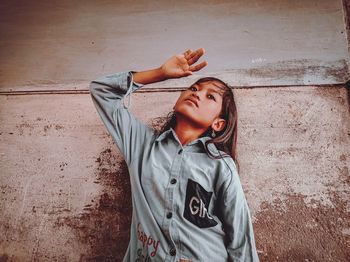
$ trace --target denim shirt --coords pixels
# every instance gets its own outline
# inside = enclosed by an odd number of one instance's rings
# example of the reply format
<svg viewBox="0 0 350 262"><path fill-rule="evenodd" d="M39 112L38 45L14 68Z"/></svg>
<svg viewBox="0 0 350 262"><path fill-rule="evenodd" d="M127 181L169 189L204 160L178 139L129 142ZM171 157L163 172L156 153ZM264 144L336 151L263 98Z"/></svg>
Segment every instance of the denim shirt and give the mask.
<svg viewBox="0 0 350 262"><path fill-rule="evenodd" d="M129 244L123 261L178 261L182 259L192 261L259 261L256 250L253 230L250 214L234 161L230 156L219 159L211 159L205 151L204 144L211 137L201 137L183 146L172 128L160 134L138 120L129 110L124 102L124 98L144 85L133 81L133 71L127 71L104 76L92 81L89 86L91 96L97 111L127 163L130 176L133 209ZM222 153L211 143L209 149L214 154Z"/></svg>

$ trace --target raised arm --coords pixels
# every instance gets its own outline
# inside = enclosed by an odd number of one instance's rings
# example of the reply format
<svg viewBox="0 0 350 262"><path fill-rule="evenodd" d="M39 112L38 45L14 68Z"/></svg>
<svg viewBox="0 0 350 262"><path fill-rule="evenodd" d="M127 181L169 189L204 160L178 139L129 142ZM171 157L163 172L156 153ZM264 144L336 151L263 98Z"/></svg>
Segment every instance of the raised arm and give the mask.
<svg viewBox="0 0 350 262"><path fill-rule="evenodd" d="M132 71L124 71L100 77L98 79L91 81L89 87L92 100L100 117L108 132L112 137L127 163L129 165L136 154L141 151L142 141L141 137L149 137L153 134L152 130L135 118L124 105L123 100L126 95L143 86L140 84L136 84L133 80Z"/></svg>
<svg viewBox="0 0 350 262"><path fill-rule="evenodd" d="M207 65L207 61L194 65L204 53L204 49L201 48L195 51L188 50L182 54L174 55L158 68L144 71L130 71L120 72L100 77L90 83L89 88L92 99L102 121L113 138L128 164L130 164L133 159L137 158L137 154L143 151L144 142L146 141L154 134L152 129L139 121L128 109L123 102L124 97L129 95L146 84L157 82L172 78L185 77L202 68Z"/></svg>
<svg viewBox="0 0 350 262"><path fill-rule="evenodd" d="M189 49L182 54L175 55L168 59L164 64L157 68L145 71L137 72L134 73L134 81L138 83L144 84L148 84L165 80L173 78L179 78L188 76L193 74L193 72L198 71L207 65L208 63L206 60L196 65L194 65L205 52L204 48L200 48L195 51Z"/></svg>

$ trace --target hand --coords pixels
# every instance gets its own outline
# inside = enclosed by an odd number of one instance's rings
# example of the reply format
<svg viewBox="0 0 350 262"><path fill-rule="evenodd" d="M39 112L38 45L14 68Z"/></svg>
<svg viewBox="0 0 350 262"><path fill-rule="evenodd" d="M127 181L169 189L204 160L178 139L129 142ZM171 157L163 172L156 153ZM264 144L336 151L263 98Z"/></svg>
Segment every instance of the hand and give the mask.
<svg viewBox="0 0 350 262"><path fill-rule="evenodd" d="M185 77L193 74L193 72L198 71L207 65L208 65L208 61L204 61L196 65L194 65L205 52L204 48L200 48L193 52L190 48L182 54L176 55L173 56L164 63L161 67L161 69L166 79L172 78L176 78Z"/></svg>

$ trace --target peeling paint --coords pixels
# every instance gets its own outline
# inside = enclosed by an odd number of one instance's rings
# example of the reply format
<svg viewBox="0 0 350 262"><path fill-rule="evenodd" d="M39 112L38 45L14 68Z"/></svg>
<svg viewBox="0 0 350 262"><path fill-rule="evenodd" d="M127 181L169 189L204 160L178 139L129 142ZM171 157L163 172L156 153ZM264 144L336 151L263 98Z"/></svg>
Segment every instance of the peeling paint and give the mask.
<svg viewBox="0 0 350 262"><path fill-rule="evenodd" d="M325 63L324 61L308 59L296 59L294 60L287 60L274 63L267 63L255 68L236 70L250 77L260 79L268 79L271 81L275 81L279 79L283 79L283 81L290 82L296 84L314 84L325 79L332 79L333 83L345 83L349 77L349 68L346 59Z"/></svg>
<svg viewBox="0 0 350 262"><path fill-rule="evenodd" d="M16 127L15 132L19 134L20 135L32 135L36 132L33 131L37 131L41 133L39 134L42 135L47 136L51 130L58 131L62 132L65 128L64 125L56 123L52 123L46 119L44 119L39 117L34 120L24 120L20 123L16 125ZM46 125L42 125L45 123L40 123L40 121L46 121Z"/></svg>

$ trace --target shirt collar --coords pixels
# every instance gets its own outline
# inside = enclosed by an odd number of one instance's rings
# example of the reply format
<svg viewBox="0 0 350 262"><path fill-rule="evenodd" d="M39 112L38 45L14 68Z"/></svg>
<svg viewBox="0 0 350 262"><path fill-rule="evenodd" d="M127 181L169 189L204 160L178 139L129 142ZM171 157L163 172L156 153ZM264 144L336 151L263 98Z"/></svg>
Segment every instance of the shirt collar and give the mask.
<svg viewBox="0 0 350 262"><path fill-rule="evenodd" d="M164 140L171 132L172 134L172 128L169 129L160 134L160 135L154 140L158 142Z"/></svg>
<svg viewBox="0 0 350 262"><path fill-rule="evenodd" d="M170 127L170 128L159 135L155 140L159 142L160 141L164 140L166 138L170 135L172 135L174 139L178 140L177 136L173 128ZM205 142L211 139L212 138L208 136L204 136L196 139L188 144L186 145L192 145L196 144L200 142L203 146L204 149L205 147ZM211 144L208 144L208 148L213 155L214 153L214 155L218 153L218 151L216 147L213 143L209 143Z"/></svg>

